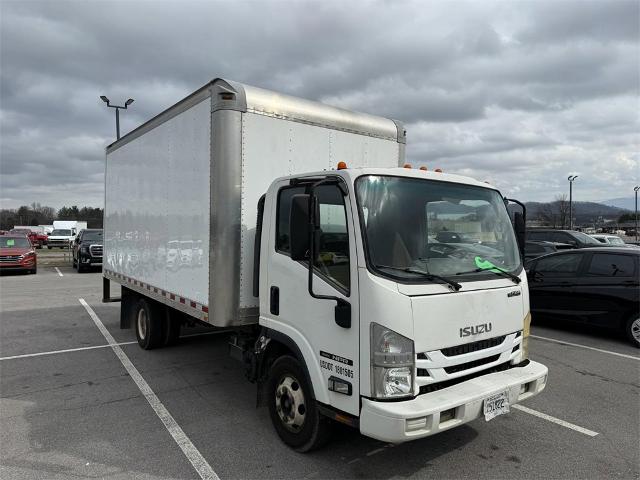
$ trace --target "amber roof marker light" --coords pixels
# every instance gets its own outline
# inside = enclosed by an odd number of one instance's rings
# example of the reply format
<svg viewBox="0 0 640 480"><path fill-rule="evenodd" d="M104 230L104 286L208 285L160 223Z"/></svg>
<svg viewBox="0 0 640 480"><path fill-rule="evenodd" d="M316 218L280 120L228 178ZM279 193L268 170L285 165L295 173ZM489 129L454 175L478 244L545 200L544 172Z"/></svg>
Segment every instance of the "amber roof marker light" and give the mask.
<svg viewBox="0 0 640 480"><path fill-rule="evenodd" d="M346 169L348 168L346 162L342 161L339 161L337 165L337 170L341 170Z"/></svg>

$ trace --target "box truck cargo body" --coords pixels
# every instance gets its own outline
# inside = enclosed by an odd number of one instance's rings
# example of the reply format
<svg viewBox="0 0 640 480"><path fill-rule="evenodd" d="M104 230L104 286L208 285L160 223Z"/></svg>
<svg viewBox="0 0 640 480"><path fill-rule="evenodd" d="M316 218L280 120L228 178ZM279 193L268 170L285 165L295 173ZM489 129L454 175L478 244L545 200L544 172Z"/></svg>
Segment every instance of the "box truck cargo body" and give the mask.
<svg viewBox="0 0 640 480"><path fill-rule="evenodd" d="M137 339L144 349L175 343L182 325L196 322L233 329L229 351L244 363L248 379L258 383L258 400L267 405L276 430L285 443L303 452L320 444L328 430L328 418L352 425L365 434L386 441L401 442L430 435L485 415L486 420L508 411L508 406L539 393L546 384L547 367L527 359L529 308L526 280L518 247L523 247L523 231L513 232L503 197L494 187L465 177L403 167L406 135L400 122L344 110L218 78L106 148L104 251L105 302L109 300L109 280L122 284L121 327L135 326Z"/></svg>
<svg viewBox="0 0 640 480"><path fill-rule="evenodd" d="M107 152L105 232L105 275L119 274L159 288L185 299L185 306L194 302L210 311L194 310L199 319L219 327L258 322L258 300L252 293L253 264L257 203L275 178L320 170L332 171L340 160L354 167L396 167L404 158L404 132L399 124L377 117L340 110L312 102L295 99L256 88L218 81L194 94L162 115L110 147ZM189 256L183 242L199 245L197 265L182 260Z"/></svg>

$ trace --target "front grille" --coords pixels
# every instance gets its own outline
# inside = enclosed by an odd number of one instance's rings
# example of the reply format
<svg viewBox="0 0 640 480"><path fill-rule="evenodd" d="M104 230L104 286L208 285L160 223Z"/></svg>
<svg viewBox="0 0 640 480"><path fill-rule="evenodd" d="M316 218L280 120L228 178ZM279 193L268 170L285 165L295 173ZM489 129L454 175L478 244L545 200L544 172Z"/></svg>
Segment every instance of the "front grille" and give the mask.
<svg viewBox="0 0 640 480"><path fill-rule="evenodd" d="M3 255L1 256L0 257L0 263L15 263L19 261L20 259L20 255Z"/></svg>
<svg viewBox="0 0 640 480"><path fill-rule="evenodd" d="M468 370L480 366L494 362L498 360L500 356L500 354L492 356L469 362L448 367L444 367L445 372L448 374L456 373L462 371Z"/></svg>
<svg viewBox="0 0 640 480"><path fill-rule="evenodd" d="M103 246L101 245L92 245L89 247L91 255L95 257L102 257L103 253Z"/></svg>
<svg viewBox="0 0 640 480"><path fill-rule="evenodd" d="M466 344L459 345L452 347L441 349L442 354L448 357L455 356L478 351L490 348L501 344L505 340L506 336L505 335Z"/></svg>
<svg viewBox="0 0 640 480"><path fill-rule="evenodd" d="M504 363L485 370L482 370L473 374L441 382L421 386L419 390L419 394L424 394L433 392L470 380L470 379L489 374L507 370L513 366L508 361Z"/></svg>

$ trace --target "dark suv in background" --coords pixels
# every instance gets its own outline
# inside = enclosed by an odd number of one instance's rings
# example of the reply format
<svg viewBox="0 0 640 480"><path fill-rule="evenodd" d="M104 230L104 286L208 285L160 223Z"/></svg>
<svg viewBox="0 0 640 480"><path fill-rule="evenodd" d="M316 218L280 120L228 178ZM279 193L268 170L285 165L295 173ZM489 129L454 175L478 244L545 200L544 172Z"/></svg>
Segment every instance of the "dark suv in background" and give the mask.
<svg viewBox="0 0 640 480"><path fill-rule="evenodd" d="M72 245L73 265L80 272L93 266L102 264L103 248L103 231L100 229L84 229L79 232Z"/></svg>
<svg viewBox="0 0 640 480"><path fill-rule="evenodd" d="M532 229L527 231L526 238L529 241L541 241L552 242L556 244L556 248L560 250L563 247L558 244L563 244L570 248L578 248L601 247L604 245L592 237L581 232L570 230L540 229Z"/></svg>

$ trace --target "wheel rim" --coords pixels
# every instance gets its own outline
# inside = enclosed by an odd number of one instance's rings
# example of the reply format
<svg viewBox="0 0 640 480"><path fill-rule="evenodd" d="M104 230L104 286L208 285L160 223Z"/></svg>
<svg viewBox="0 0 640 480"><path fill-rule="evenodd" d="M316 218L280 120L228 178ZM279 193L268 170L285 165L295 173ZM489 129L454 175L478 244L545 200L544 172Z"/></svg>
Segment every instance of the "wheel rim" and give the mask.
<svg viewBox="0 0 640 480"><path fill-rule="evenodd" d="M138 331L140 338L144 340L146 337L147 321L146 323L147 317L147 316L146 312L144 308L140 308L138 312L137 319L137 323Z"/></svg>
<svg viewBox="0 0 640 480"><path fill-rule="evenodd" d="M631 324L631 332L632 336L636 342L640 343L640 317L637 317Z"/></svg>
<svg viewBox="0 0 640 480"><path fill-rule="evenodd" d="M306 407L304 394L301 385L294 376L286 375L281 378L276 389L275 396L276 411L283 425L291 432L299 432L303 426L306 416Z"/></svg>

